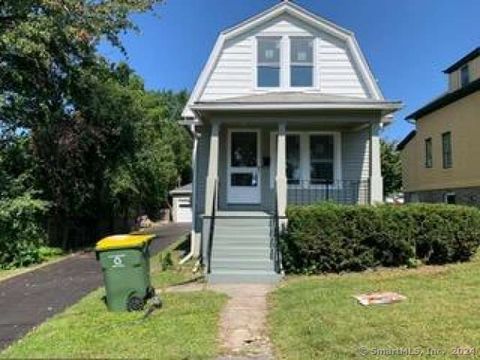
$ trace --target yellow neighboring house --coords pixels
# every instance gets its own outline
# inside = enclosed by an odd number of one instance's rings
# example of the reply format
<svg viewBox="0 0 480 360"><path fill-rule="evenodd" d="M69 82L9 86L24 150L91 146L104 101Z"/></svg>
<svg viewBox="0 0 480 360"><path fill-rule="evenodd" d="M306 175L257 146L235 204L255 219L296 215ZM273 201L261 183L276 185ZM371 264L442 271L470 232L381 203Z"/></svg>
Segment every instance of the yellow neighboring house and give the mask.
<svg viewBox="0 0 480 360"><path fill-rule="evenodd" d="M402 157L405 198L407 202L442 202L475 205L480 205L480 46L444 71L448 76L449 88L447 92L408 116L407 120L414 121L417 129L413 131L398 145Z"/></svg>

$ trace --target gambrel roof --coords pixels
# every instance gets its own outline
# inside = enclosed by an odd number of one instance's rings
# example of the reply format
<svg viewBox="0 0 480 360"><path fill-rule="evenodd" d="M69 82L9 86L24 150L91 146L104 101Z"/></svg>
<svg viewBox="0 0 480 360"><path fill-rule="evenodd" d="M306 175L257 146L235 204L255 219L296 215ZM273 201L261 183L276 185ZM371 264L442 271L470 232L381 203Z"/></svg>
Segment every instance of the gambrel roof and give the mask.
<svg viewBox="0 0 480 360"><path fill-rule="evenodd" d="M372 99L382 102L384 98L381 92L364 56L352 32L337 25L308 11L300 6L289 1L283 1L278 4L257 15L254 16L239 24L221 32L206 64L201 73L193 90L190 98L182 114L183 118L192 118L194 115L190 108L198 102L212 73L224 47L226 41L233 39L265 23L283 15L288 15L306 24L315 29L325 32L334 38L344 42L346 47L352 55L352 59L358 69L363 81L368 89L369 95Z"/></svg>

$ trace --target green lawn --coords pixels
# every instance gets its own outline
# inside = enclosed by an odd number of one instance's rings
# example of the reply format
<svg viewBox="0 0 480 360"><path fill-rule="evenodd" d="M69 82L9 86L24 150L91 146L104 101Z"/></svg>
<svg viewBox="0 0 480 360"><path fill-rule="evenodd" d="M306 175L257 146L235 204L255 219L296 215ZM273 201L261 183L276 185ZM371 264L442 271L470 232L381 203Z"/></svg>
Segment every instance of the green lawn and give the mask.
<svg viewBox="0 0 480 360"><path fill-rule="evenodd" d="M420 358L414 355L404 356L387 355L387 353L406 351L410 349L411 353L436 351L437 355L430 358L472 358L472 355L456 356L452 353L456 348L466 349L476 348L476 356L480 356L480 322L478 317L480 306L480 260L478 256L473 262L442 267L425 267L415 270L383 270L378 272L310 277L292 277L269 298L272 310L269 316L270 333L279 359L342 359L365 358L385 359L400 358ZM352 295L371 291L396 291L409 297L405 303L367 307L357 304Z"/></svg>
<svg viewBox="0 0 480 360"><path fill-rule="evenodd" d="M220 311L226 300L226 296L206 291L191 293L165 294L161 296L164 306L161 310L156 310L147 320L142 320L143 313L108 313L102 299L105 290L99 289L86 297L63 313L49 320L24 338L0 354L0 358L134 358L165 359L211 359L217 355L217 330ZM159 288L192 278L191 264L182 267L178 266L162 273L158 255L151 260L154 285ZM170 249L173 258L177 260L179 256L175 246Z"/></svg>

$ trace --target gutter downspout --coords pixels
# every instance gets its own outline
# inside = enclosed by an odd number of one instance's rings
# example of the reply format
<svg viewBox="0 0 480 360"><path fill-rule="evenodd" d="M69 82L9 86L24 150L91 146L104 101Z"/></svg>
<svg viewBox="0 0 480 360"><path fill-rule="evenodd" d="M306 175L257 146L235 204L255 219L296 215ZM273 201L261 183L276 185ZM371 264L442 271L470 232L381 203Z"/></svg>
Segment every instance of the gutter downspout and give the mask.
<svg viewBox="0 0 480 360"><path fill-rule="evenodd" d="M193 136L194 141L192 151L192 171L193 175L192 180L192 226L190 244L190 251L185 257L180 260L179 264L181 265L185 263L194 257L196 246L195 226L196 218L196 214L197 180L196 161L198 142L198 135L195 130L195 126L193 123L190 127L190 130Z"/></svg>

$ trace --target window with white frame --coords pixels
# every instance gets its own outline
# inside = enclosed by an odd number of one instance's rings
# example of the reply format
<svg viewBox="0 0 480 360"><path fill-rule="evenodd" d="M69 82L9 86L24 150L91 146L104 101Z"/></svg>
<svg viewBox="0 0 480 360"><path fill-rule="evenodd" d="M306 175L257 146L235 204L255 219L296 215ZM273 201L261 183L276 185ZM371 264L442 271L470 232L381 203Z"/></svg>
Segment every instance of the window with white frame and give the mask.
<svg viewBox="0 0 480 360"><path fill-rule="evenodd" d="M314 42L313 38L290 38L290 83L291 87L312 87L313 85L314 59L313 52L313 46Z"/></svg>
<svg viewBox="0 0 480 360"><path fill-rule="evenodd" d="M310 184L332 184L334 181L334 140L333 135L310 135L309 141L310 149Z"/></svg>
<svg viewBox="0 0 480 360"><path fill-rule="evenodd" d="M327 185L334 184L337 180L341 180L341 174L340 133L295 132L286 134L286 168L287 182L290 186ZM272 132L271 141L271 156L272 160L271 173L271 186L273 186L276 175L277 149L277 134Z"/></svg>
<svg viewBox="0 0 480 360"><path fill-rule="evenodd" d="M281 53L280 49L281 43L281 38L257 38L257 87L280 87L280 73L281 65L280 59Z"/></svg>

